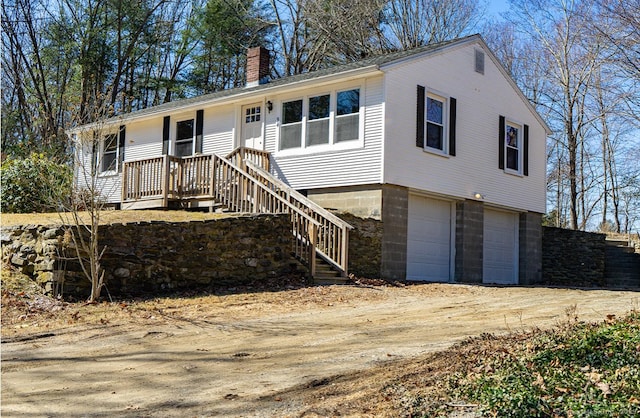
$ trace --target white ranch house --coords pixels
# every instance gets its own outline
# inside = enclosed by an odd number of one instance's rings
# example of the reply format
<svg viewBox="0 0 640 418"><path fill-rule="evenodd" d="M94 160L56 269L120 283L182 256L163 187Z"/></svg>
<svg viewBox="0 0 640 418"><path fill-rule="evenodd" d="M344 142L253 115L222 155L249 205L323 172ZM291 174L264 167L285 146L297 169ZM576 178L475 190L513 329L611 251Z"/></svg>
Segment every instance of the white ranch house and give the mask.
<svg viewBox="0 0 640 418"><path fill-rule="evenodd" d="M70 131L79 140L100 135L100 145L85 150L84 165L77 168L78 183L93 164L108 202L123 208L227 206L231 210L251 212L291 212L300 257L315 268L313 252L339 272L346 275L349 226L321 208L328 208L382 220L381 278L447 282L530 283L541 278L541 215L545 212L546 172L545 142L550 130L478 34L469 37L276 80L266 80L269 54L262 48L249 49L246 87L229 90L164 104Z"/></svg>

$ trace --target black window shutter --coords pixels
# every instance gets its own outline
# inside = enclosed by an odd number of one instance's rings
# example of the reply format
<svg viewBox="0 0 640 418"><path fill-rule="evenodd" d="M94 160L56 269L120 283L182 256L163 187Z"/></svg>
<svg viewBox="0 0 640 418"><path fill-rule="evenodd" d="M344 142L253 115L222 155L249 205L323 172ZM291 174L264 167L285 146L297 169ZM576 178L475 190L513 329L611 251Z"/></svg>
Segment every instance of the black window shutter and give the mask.
<svg viewBox="0 0 640 418"><path fill-rule="evenodd" d="M163 122L163 150L162 152L164 156L169 153L170 128L170 116L165 116Z"/></svg>
<svg viewBox="0 0 640 418"><path fill-rule="evenodd" d="M457 103L456 98L450 97L449 102L450 109L449 110L449 155L454 156L456 155L456 113Z"/></svg>
<svg viewBox="0 0 640 418"><path fill-rule="evenodd" d="M499 153L498 151L499 167L500 169L504 169L504 164L505 142L505 116L499 116Z"/></svg>
<svg viewBox="0 0 640 418"><path fill-rule="evenodd" d="M417 105L416 128L416 147L424 148L425 122L425 87L418 85L417 88Z"/></svg>
<svg viewBox="0 0 640 418"><path fill-rule="evenodd" d="M196 128L195 141L195 153L202 153L203 147L203 118L204 110L198 110L196 114L196 125L195 130Z"/></svg>
<svg viewBox="0 0 640 418"><path fill-rule="evenodd" d="M118 160L119 164L118 165L119 171L122 171L122 163L124 160L125 149L126 127L125 125L121 125L119 129L119 133L118 146L119 147Z"/></svg>
<svg viewBox="0 0 640 418"><path fill-rule="evenodd" d="M528 170L529 172L529 165L528 161L529 157L529 126L525 124L524 126L524 130L523 153L523 173L526 177L527 176L529 175Z"/></svg>

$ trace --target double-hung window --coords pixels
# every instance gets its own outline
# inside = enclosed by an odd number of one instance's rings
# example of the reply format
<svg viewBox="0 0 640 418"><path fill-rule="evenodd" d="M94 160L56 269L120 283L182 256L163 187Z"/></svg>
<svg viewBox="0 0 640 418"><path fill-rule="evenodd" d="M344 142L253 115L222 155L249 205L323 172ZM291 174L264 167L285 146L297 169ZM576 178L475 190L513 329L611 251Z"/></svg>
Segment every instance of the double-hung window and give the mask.
<svg viewBox="0 0 640 418"><path fill-rule="evenodd" d="M453 97L448 96L430 91L429 92L425 86L417 85L417 109L416 132L416 146L422 148L423 150L443 156L456 156L456 126L457 100Z"/></svg>
<svg viewBox="0 0 640 418"><path fill-rule="evenodd" d="M306 146L329 144L330 120L330 94L315 96L308 99L309 105L306 138Z"/></svg>
<svg viewBox="0 0 640 418"><path fill-rule="evenodd" d="M529 126L512 120L504 116L500 115L499 120L499 152L498 154L499 168L510 174L523 175L528 177L529 143Z"/></svg>
<svg viewBox="0 0 640 418"><path fill-rule="evenodd" d="M521 129L520 125L507 121L505 129L506 164L506 168L518 172L520 169L520 159L521 151L520 153L521 141Z"/></svg>
<svg viewBox="0 0 640 418"><path fill-rule="evenodd" d="M175 156L181 157L185 156L189 156L193 155L194 143L194 119L190 119L177 122L176 138L175 145Z"/></svg>
<svg viewBox="0 0 640 418"><path fill-rule="evenodd" d="M440 151L444 151L445 143L445 136L446 130L445 126L446 110L446 100L440 97L432 95L427 95L426 112L426 147Z"/></svg>
<svg viewBox="0 0 640 418"><path fill-rule="evenodd" d="M359 121L360 99L360 89L350 89L352 90L340 91L337 94L335 126L335 134L334 143L358 139L359 135Z"/></svg>
<svg viewBox="0 0 640 418"><path fill-rule="evenodd" d="M360 88L345 90L339 90L331 92L283 102L282 107L280 133L279 150L305 149L315 147L329 147L349 141L357 141L360 137Z"/></svg>
<svg viewBox="0 0 640 418"><path fill-rule="evenodd" d="M104 137L103 144L101 166L101 172L117 171L117 167L118 159L118 134L109 134Z"/></svg>
<svg viewBox="0 0 640 418"><path fill-rule="evenodd" d="M283 103L282 116L282 124L280 134L280 148L281 150L301 147L302 121L303 119L303 100L295 100Z"/></svg>

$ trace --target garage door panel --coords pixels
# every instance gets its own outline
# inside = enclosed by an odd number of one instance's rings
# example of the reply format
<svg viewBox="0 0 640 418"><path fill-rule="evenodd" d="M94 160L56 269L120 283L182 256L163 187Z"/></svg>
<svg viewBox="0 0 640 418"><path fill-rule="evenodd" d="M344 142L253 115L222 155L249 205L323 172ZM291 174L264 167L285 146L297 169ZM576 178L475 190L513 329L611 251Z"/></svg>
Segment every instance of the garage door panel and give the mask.
<svg viewBox="0 0 640 418"><path fill-rule="evenodd" d="M437 281L449 281L450 275L451 247L451 206L450 202L413 195L409 198L407 249L407 279L412 280Z"/></svg>
<svg viewBox="0 0 640 418"><path fill-rule="evenodd" d="M506 212L496 211L487 209L484 213L483 252L483 282L487 283L508 284L518 284L518 270L517 266L518 260L518 240L517 236L518 232L518 219L517 214Z"/></svg>

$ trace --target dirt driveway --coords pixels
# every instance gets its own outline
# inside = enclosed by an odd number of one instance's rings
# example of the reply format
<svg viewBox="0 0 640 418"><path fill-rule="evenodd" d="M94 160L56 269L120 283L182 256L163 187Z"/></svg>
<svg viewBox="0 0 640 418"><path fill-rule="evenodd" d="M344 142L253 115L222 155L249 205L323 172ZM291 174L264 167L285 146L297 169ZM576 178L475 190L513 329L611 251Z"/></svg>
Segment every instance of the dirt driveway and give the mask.
<svg viewBox="0 0 640 418"><path fill-rule="evenodd" d="M24 333L2 338L2 416L53 416L57 417L84 416L302 416L308 409L308 399L300 395L299 387L323 385L329 377L351 373L442 349L468 336L552 326L566 320L567 314L577 313L580 320L602 320L609 314L620 315L638 306L640 294L628 291L576 290L539 288L505 288L458 285L431 284L402 287L371 287L337 286L300 289L274 293L219 296L165 302L152 310L135 310L116 318L105 319L103 324L78 324L50 329L36 338L26 338Z"/></svg>

